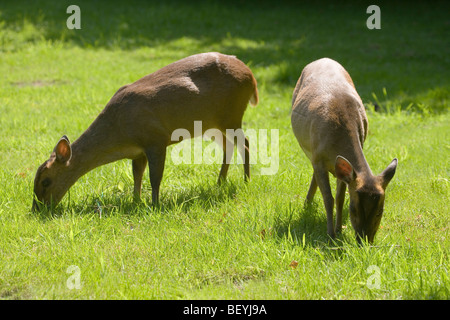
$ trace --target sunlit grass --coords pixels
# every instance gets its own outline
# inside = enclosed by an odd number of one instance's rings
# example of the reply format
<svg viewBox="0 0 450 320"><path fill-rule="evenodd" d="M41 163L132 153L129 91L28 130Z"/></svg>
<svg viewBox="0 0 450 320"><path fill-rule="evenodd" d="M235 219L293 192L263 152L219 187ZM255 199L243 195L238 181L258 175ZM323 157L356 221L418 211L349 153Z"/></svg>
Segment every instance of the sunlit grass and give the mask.
<svg viewBox="0 0 450 320"><path fill-rule="evenodd" d="M399 6L381 6L383 15L382 29L376 33L365 30L365 5L342 7L328 3L310 7L263 3L257 8L239 2L228 5L207 2L192 6L175 2L151 4L144 8L114 3L100 10L91 2L79 1L83 19L81 31L65 29L66 2L31 2L24 6L19 2L0 4L0 184L0 299L407 299L448 299L450 284L448 275L449 225L449 163L448 88L445 23L437 18L427 20L430 15L441 17L445 9L408 6L410 14L396 15ZM131 162L124 160L95 169L80 179L71 189L58 208L50 212L30 213L35 170L49 155L59 138L65 133L73 141L86 129L118 88L185 56L202 51L218 51L236 55L251 67L258 82L261 103L255 108L248 108L244 117L244 129L277 129L279 136L279 169L275 175L261 175L262 163L253 165L251 183L244 183L242 165L231 164L227 182L219 187L216 183L220 165L177 165L167 158L161 190L161 208L151 207L151 189L146 170L141 203L133 203ZM292 91L303 66L311 60L325 56L335 58L347 67L369 112L369 134L365 146L365 154L374 173L380 173L395 156L400 160L398 170L387 191L385 213L373 246L357 247L349 218L345 216L343 233L334 243L327 237L325 212L319 192L310 208L303 205L313 169L293 136L290 124L290 110ZM70 290L67 285L69 266L79 266L81 289ZM371 265L379 271L378 286L372 287Z"/></svg>

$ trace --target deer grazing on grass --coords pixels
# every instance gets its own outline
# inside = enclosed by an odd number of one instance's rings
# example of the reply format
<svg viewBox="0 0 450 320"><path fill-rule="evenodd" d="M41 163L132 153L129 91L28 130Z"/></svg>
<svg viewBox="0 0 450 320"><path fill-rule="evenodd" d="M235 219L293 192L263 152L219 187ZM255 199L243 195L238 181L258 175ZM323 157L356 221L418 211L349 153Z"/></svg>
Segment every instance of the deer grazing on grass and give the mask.
<svg viewBox="0 0 450 320"><path fill-rule="evenodd" d="M32 210L40 208L41 204L56 206L71 186L82 176L96 167L125 158L132 159L132 169L134 180L134 196L140 198L143 174L148 162L153 204L158 204L160 185L163 175L167 146L177 142L171 140L171 133L178 128L184 128L194 136L194 121L198 120L202 121L202 134L211 127L223 133L222 146L224 151L223 162L219 176L219 183L226 178L232 152L227 152L227 147L234 150L234 142L227 140L225 135L226 129L232 129L243 135L241 128L243 116L249 102L254 106L259 102L256 81L250 69L241 61L235 57L216 53L203 53L184 58L119 89L114 95L103 110L85 132L71 144L65 135L61 138L48 159L38 168L34 183L34 196ZM237 146L243 159L246 180L250 177L249 160L249 141L244 135L245 146Z"/></svg>
<svg viewBox="0 0 450 320"><path fill-rule="evenodd" d="M293 92L291 122L294 133L302 149L312 163L313 175L309 190L306 199L307 203L311 202L318 186L322 194L327 216L327 234L333 238L342 230L342 212L346 189L347 185L350 197L349 215L359 243L367 238L368 243L372 243L379 226L383 212L386 187L393 177L397 166L397 159L393 160L382 173L377 176L373 175L363 153L363 144L366 138L368 130L368 121L363 104L347 71L337 61L326 58L311 62L304 68ZM334 227L333 216L334 200L332 194L329 181L329 172L337 178L336 195L336 223Z"/></svg>

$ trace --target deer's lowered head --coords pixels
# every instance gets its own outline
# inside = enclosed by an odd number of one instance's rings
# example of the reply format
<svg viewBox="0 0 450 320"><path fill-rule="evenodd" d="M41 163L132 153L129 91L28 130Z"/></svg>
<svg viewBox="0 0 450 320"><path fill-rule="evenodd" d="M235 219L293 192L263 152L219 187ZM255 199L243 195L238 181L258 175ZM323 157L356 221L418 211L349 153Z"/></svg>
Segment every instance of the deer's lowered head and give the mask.
<svg viewBox="0 0 450 320"><path fill-rule="evenodd" d="M69 139L64 135L58 142L50 156L51 157L39 167L36 174L34 182L34 196L32 208L32 212L38 209L43 205L48 206L56 206L63 197L72 184L67 181L71 177L65 174L69 171L70 162L72 155L72 151Z"/></svg>
<svg viewBox="0 0 450 320"><path fill-rule="evenodd" d="M369 175L361 173L357 173L353 168L352 164L345 158L340 156L336 157L335 170L336 177L346 183L348 187L350 198L349 212L350 220L355 231L357 241L360 243L365 240L372 244L375 235L379 227L383 212L386 187L393 177L395 173L397 165L397 159L394 159L382 173L377 176Z"/></svg>

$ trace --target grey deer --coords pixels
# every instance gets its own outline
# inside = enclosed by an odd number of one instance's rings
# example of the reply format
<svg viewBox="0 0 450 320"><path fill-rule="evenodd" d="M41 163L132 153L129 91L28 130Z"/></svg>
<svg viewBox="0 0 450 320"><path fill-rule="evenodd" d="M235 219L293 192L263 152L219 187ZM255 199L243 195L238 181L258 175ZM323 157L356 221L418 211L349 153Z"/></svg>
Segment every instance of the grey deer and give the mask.
<svg viewBox="0 0 450 320"><path fill-rule="evenodd" d="M322 194L327 216L327 234L333 238L342 230L342 213L347 185L350 198L349 211L350 220L355 231L358 244L365 240L372 243L379 227L383 212L386 188L393 177L397 166L397 158L393 160L381 174L374 176L363 153L363 146L368 130L368 121L363 104L347 71L337 62L328 58L323 58L310 63L304 68L293 92L291 119L292 129L302 149L312 163L313 175L306 199L307 203L311 202L318 186ZM334 203L329 180L329 172L337 178L336 197L336 225L333 220Z"/></svg>

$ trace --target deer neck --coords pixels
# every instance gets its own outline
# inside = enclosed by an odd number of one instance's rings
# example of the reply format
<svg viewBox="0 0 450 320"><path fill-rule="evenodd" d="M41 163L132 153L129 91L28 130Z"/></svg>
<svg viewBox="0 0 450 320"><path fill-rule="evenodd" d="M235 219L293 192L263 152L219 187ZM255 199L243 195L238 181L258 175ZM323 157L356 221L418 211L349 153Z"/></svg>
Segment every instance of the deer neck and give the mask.
<svg viewBox="0 0 450 320"><path fill-rule="evenodd" d="M353 139L355 140L346 150L342 155L344 157L352 164L353 168L357 174L364 177L366 176L368 177L373 175L370 167L367 161L363 152L363 145L359 139Z"/></svg>
<svg viewBox="0 0 450 320"><path fill-rule="evenodd" d="M72 157L70 161L69 170L73 176L74 182L83 175L97 167L119 159L121 158L112 151L113 147L118 144L114 130L111 130L111 127L108 128L108 124L100 122L98 118L77 140L73 142L71 146L72 150Z"/></svg>

